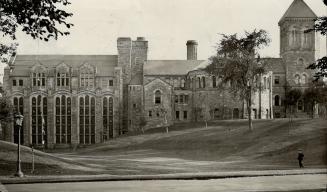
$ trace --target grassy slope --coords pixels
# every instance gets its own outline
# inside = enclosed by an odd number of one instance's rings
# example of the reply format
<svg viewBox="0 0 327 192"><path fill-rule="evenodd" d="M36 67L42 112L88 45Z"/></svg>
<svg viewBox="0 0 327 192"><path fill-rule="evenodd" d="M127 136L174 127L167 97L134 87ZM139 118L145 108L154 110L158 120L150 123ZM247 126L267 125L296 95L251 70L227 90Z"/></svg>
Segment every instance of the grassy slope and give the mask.
<svg viewBox="0 0 327 192"><path fill-rule="evenodd" d="M157 129L149 130L143 135L131 135L118 138L105 143L79 149L75 152L59 155L68 159L58 158L39 152L36 159L38 174L86 174L93 173L128 174L153 174L178 172L230 170L228 171L267 169L292 169L297 168L297 149L303 149L305 156L305 166L310 168L317 167L327 167L327 120L318 119L299 119L295 120L290 130L287 118L277 120L260 120L254 121L254 131L250 132L247 127L247 121L243 120L235 121L222 121L210 123L208 128L204 128L203 123L178 124L170 128L169 134L165 133L165 129ZM15 170L16 145L0 141L0 175L12 174ZM22 171L29 172L31 159L29 148L23 146L22 158L24 162ZM88 168L99 169L94 173ZM219 162L229 162L227 166ZM146 158L149 162L139 161ZM156 161L162 157L165 161ZM202 162L209 162L201 167ZM178 160L171 160L169 158Z"/></svg>
<svg viewBox="0 0 327 192"><path fill-rule="evenodd" d="M32 174L67 174L74 173L76 174L81 173L85 173L85 171L77 171L80 170L88 170L79 163L74 162L56 157L46 153L40 152L42 151L35 150L34 156L35 166L35 172ZM15 173L16 169L17 149L17 145L15 144L3 141L0 141L0 175L11 175ZM32 157L31 148L22 145L21 150L21 161L22 171L26 174L31 175L32 165Z"/></svg>
<svg viewBox="0 0 327 192"><path fill-rule="evenodd" d="M297 153L298 149L303 149L305 156L305 165L312 167L326 167L327 163L327 158L326 154L327 150L327 120L318 119L299 119L295 120L291 129L289 129L289 123L287 119L281 119L277 120L262 120L254 122L254 131L250 132L247 127L247 121L225 121L216 123L207 128L188 129L194 131L189 131L185 125L176 125L182 127L182 131L175 131L181 133L175 135L173 131L168 134L160 133L139 136L129 137L134 141L126 145L116 146L113 150L112 145L105 145L94 147L87 149L87 153L98 154L122 154L126 151L149 150L164 152L164 156L169 157L186 159L198 161L241 161L247 166L251 166L266 165L266 169L270 165L273 167L287 167L297 164ZM149 140L144 139L152 137L150 135L157 135ZM173 128L178 130L178 127Z"/></svg>

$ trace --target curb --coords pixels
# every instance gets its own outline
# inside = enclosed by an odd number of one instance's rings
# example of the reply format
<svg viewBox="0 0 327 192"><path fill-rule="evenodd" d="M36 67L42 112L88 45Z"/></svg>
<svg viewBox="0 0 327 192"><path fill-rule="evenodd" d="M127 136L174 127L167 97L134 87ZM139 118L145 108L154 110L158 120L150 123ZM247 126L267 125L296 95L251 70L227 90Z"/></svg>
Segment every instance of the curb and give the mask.
<svg viewBox="0 0 327 192"><path fill-rule="evenodd" d="M278 176L295 175L323 174L327 174L327 170L305 171L295 171L274 171L246 172L225 172L203 173L190 173L172 174L150 175L107 175L109 174L101 175L90 175L68 176L43 176L41 177L35 176L20 178L0 178L2 183L7 185L12 184L22 184L45 183L56 183L79 182L114 181L128 181L139 180L137 181L146 180L199 180L222 179L232 178L251 177Z"/></svg>

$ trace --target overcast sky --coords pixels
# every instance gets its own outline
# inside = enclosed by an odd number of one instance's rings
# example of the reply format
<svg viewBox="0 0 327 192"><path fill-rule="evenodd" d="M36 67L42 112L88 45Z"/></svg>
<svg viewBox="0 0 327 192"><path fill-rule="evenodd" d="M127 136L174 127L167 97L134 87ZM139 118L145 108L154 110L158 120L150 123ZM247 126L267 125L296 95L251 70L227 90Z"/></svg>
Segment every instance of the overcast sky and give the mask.
<svg viewBox="0 0 327 192"><path fill-rule="evenodd" d="M118 37L131 37L134 39L139 36L145 37L149 42L149 59L186 59L186 41L192 39L197 40L199 44L198 49L198 59L206 59L214 53L214 47L220 38L219 34L243 33L245 30L264 29L268 31L272 40L270 46L261 51L261 56L279 57L279 31L278 22L293 0L71 0L72 4L65 9L75 15L69 21L75 25L71 30L71 35L62 37L57 41L51 41L47 43L35 40L21 32L18 33L18 41L20 45L17 54L117 54L116 41ZM318 16L325 15L326 11L325 7L321 0L304 0ZM325 54L325 41L322 37L320 40L320 56Z"/></svg>

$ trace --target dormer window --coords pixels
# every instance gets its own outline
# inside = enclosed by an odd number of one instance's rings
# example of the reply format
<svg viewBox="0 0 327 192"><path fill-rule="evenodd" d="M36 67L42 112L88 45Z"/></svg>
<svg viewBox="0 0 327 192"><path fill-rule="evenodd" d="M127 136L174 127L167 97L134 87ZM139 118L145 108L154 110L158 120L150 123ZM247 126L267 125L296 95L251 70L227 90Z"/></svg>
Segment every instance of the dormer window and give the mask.
<svg viewBox="0 0 327 192"><path fill-rule="evenodd" d="M35 86L41 87L39 86L45 86L45 73L33 73L32 76L33 81L32 79L32 84L35 88Z"/></svg>
<svg viewBox="0 0 327 192"><path fill-rule="evenodd" d="M93 87L94 85L94 77L92 73L84 72L80 74L80 83L81 87Z"/></svg>
<svg viewBox="0 0 327 192"><path fill-rule="evenodd" d="M62 87L69 86L70 82L69 74L67 73L59 73L58 71L56 78L57 83L57 87Z"/></svg>
<svg viewBox="0 0 327 192"><path fill-rule="evenodd" d="M80 70L80 86L83 87L94 87L95 85L94 77L94 73L95 69L91 66L88 64L86 64L82 66ZM110 85L110 82L109 83Z"/></svg>

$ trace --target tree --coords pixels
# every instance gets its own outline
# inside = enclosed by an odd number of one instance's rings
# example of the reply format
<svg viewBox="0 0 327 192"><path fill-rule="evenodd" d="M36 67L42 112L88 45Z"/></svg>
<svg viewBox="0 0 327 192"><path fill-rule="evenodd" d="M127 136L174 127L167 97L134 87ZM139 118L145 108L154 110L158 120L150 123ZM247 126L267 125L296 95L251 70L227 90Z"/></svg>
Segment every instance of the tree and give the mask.
<svg viewBox="0 0 327 192"><path fill-rule="evenodd" d="M298 101L299 101L300 97L301 99L302 94L301 90L297 89L291 89L287 91L286 94L285 102L284 102L287 108L289 108L291 114L293 114L294 110L293 112L293 106L296 106Z"/></svg>
<svg viewBox="0 0 327 192"><path fill-rule="evenodd" d="M327 88L324 86L326 86L323 82L319 81L315 82L310 83L309 88L304 91L304 95L303 95L305 102L309 104L310 106L311 117L314 118L315 108L315 106L316 108L318 103L325 107L326 109L327 99Z"/></svg>
<svg viewBox="0 0 327 192"><path fill-rule="evenodd" d="M13 109L13 107L11 103L9 98L5 95L1 96L0 97L0 122L1 124L9 122L12 120L12 114L11 116Z"/></svg>
<svg viewBox="0 0 327 192"><path fill-rule="evenodd" d="M270 40L266 31L262 30L255 30L252 32L245 32L245 37L238 37L237 34L229 35L222 35L222 40L218 43L217 50L217 54L211 58L211 64L207 68L208 72L222 77L222 83L229 84L228 88L231 94L235 97L237 97L246 103L248 114L249 128L252 132L252 96L253 92L257 90L256 82L258 77L265 72L265 68L264 64L260 64L260 58L258 52L258 50L269 44Z"/></svg>
<svg viewBox="0 0 327 192"><path fill-rule="evenodd" d="M292 127L293 120L294 106L296 106L298 102L302 95L302 94L301 90L297 89L294 89L290 88L286 90L286 94L285 95L286 97L284 103L286 107L286 112L287 114L287 109L289 109L289 125L288 134L289 134Z"/></svg>
<svg viewBox="0 0 327 192"><path fill-rule="evenodd" d="M140 120L139 125L142 132L143 135L144 133L144 129L147 124L146 118L145 118L143 114L140 118Z"/></svg>
<svg viewBox="0 0 327 192"><path fill-rule="evenodd" d="M58 7L66 6L71 3L67 0L0 0L0 33L3 37L7 37L12 40L16 40L16 33L19 28L24 32L32 37L32 38L47 41L51 39L56 39L60 36L71 34L63 28L69 28L74 25L67 22L67 18L72 16L72 13L68 13L64 10L63 10ZM8 45L0 43L0 61L4 62L8 61L7 57L12 55L15 51L18 44L16 43L12 43Z"/></svg>
<svg viewBox="0 0 327 192"><path fill-rule="evenodd" d="M306 68L309 69L316 70L315 74L316 80L315 78L316 82L319 78L326 78L327 76L327 56L324 56L316 61L316 62L311 64ZM327 17L325 16L321 17L317 17L316 22L312 29L307 30L306 32L308 32L315 31L320 33L321 35L326 36L327 32ZM325 0L324 1L324 2L327 7L327 4Z"/></svg>

